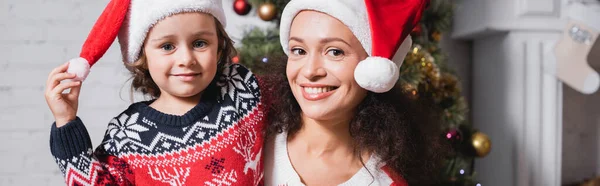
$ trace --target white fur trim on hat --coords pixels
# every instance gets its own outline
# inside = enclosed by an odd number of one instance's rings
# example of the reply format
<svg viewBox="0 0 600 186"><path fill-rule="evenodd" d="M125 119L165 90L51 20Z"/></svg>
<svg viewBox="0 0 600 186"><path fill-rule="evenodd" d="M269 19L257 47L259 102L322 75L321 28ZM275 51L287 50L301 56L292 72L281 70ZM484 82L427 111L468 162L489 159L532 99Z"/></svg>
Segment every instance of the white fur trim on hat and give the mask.
<svg viewBox="0 0 600 186"><path fill-rule="evenodd" d="M288 54L289 50L289 41L291 24L296 15L303 10L312 10L325 13L339 20L349 28L358 39L369 56L372 54L372 42L371 31L366 6L364 0L292 0L285 7L281 17L280 30L280 42L285 53Z"/></svg>
<svg viewBox="0 0 600 186"><path fill-rule="evenodd" d="M359 86L373 92L380 93L386 92L393 88L397 81L399 77L399 67L395 63L390 60L386 58L380 57L369 57L364 60L360 62L355 69L354 74L355 79Z"/></svg>
<svg viewBox="0 0 600 186"><path fill-rule="evenodd" d="M79 81L84 81L88 75L90 71L90 67L89 63L86 59L79 57L77 58L76 58L69 60L69 64L67 72L68 73L76 74L76 78L74 78L74 80Z"/></svg>
<svg viewBox="0 0 600 186"><path fill-rule="evenodd" d="M373 92L380 93L386 92L393 88L399 78L399 74L400 68L403 63L404 59L409 51L412 45L412 40L409 35L402 43L396 52L392 61L386 58L378 57L369 57L359 63L355 69L354 76L356 81L361 87Z"/></svg>
<svg viewBox="0 0 600 186"><path fill-rule="evenodd" d="M151 27L155 25L159 21L169 16L180 13L187 12L201 12L211 14L224 26L226 25L225 15L222 6L222 0L131 0L130 10L127 16L119 34L119 39L124 60L125 61L131 63L138 60L143 44L146 38L147 34Z"/></svg>

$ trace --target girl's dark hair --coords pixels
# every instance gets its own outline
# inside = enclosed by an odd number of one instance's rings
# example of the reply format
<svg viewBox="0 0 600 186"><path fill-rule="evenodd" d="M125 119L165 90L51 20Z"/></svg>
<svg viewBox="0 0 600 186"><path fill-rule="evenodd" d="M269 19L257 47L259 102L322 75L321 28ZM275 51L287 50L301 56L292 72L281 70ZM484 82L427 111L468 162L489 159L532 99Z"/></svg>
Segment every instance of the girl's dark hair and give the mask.
<svg viewBox="0 0 600 186"><path fill-rule="evenodd" d="M371 152L377 154L386 165L400 175L411 185L431 185L439 183L441 175L440 169L442 165L446 146L442 144L442 141L438 116L433 115L433 104L425 99L413 99L403 92L401 86L397 86L388 92L384 93L376 93L370 92L360 104L350 124L350 131L355 147L355 152L358 157L365 152ZM267 117L268 125L266 129L267 138L272 139L277 133L286 132L290 135L294 135L301 127L301 108L292 93L286 77L285 63L279 63L275 74L264 77L263 99L268 104Z"/></svg>
<svg viewBox="0 0 600 186"><path fill-rule="evenodd" d="M142 53L140 53L140 58L135 62L131 64L125 63L126 67L130 72L132 76L132 88L131 92L138 91L153 98L157 98L161 95L160 90L156 83L153 80L148 69L146 56ZM219 76L225 68L231 64L231 59L236 55L236 51L234 47L233 42L225 30L222 24L214 17L218 40L219 56L218 61L217 72L211 83L206 89L213 88Z"/></svg>

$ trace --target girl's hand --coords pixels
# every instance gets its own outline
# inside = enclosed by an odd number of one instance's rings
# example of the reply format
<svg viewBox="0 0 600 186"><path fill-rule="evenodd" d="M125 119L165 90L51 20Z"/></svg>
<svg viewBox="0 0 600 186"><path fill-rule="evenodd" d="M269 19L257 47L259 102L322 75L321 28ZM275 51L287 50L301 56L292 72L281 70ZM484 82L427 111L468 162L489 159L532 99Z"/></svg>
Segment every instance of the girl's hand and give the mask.
<svg viewBox="0 0 600 186"><path fill-rule="evenodd" d="M50 109L54 116L56 123L56 127L60 127L64 125L70 121L76 119L76 115L78 107L78 99L81 87L81 82L79 81L72 82L68 81L61 83L61 81L74 78L77 76L73 74L66 73L69 64L68 62L52 70L49 75L46 86L45 94L45 98ZM63 91L70 88L69 93L63 93Z"/></svg>

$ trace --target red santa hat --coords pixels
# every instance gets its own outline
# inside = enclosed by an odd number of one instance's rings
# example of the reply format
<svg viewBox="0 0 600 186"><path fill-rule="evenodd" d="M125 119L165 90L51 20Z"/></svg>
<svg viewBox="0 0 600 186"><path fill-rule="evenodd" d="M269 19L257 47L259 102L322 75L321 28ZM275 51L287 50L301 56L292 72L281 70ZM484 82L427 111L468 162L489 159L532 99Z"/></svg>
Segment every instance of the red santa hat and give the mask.
<svg viewBox="0 0 600 186"><path fill-rule="evenodd" d="M422 12L428 4L430 0L292 0L286 6L282 14L280 28L280 42L286 54L289 52L289 39L291 24L295 16L300 12L304 10L311 10L321 12L329 15L339 20L349 28L358 39L369 56L358 64L354 72L356 82L362 87L370 91L379 93L386 92L393 88L399 77L399 69L412 44L409 34L414 27L419 22Z"/></svg>
<svg viewBox="0 0 600 186"><path fill-rule="evenodd" d="M226 22L221 0L111 0L96 22L83 45L80 55L80 57L69 60L69 67L67 72L77 74L76 80L83 81L89 73L91 67L103 56L118 35L124 62L133 63L139 59L142 47L148 32L156 23L165 18L172 15L185 12L201 12L211 14L225 27Z"/></svg>

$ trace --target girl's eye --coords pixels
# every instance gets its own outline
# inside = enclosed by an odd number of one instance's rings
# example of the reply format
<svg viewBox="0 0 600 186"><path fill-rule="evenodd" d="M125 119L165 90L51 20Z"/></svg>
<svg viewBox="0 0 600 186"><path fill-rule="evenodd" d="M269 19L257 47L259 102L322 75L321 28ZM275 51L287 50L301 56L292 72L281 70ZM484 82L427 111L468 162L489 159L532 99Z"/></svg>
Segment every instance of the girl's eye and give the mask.
<svg viewBox="0 0 600 186"><path fill-rule="evenodd" d="M175 48L174 45L170 44L163 44L161 47L162 50L169 51L173 50Z"/></svg>
<svg viewBox="0 0 600 186"><path fill-rule="evenodd" d="M197 41L193 42L193 47L196 48L202 48L206 46L206 42L202 41L198 40L200 41Z"/></svg>
<svg viewBox="0 0 600 186"><path fill-rule="evenodd" d="M294 49L291 49L292 54L297 55L305 55L306 53L307 52L302 49L296 48L292 48Z"/></svg>
<svg viewBox="0 0 600 186"><path fill-rule="evenodd" d="M344 53L342 50L336 49L332 49L328 51L327 50L327 55L330 55L334 57L338 57L345 54Z"/></svg>

